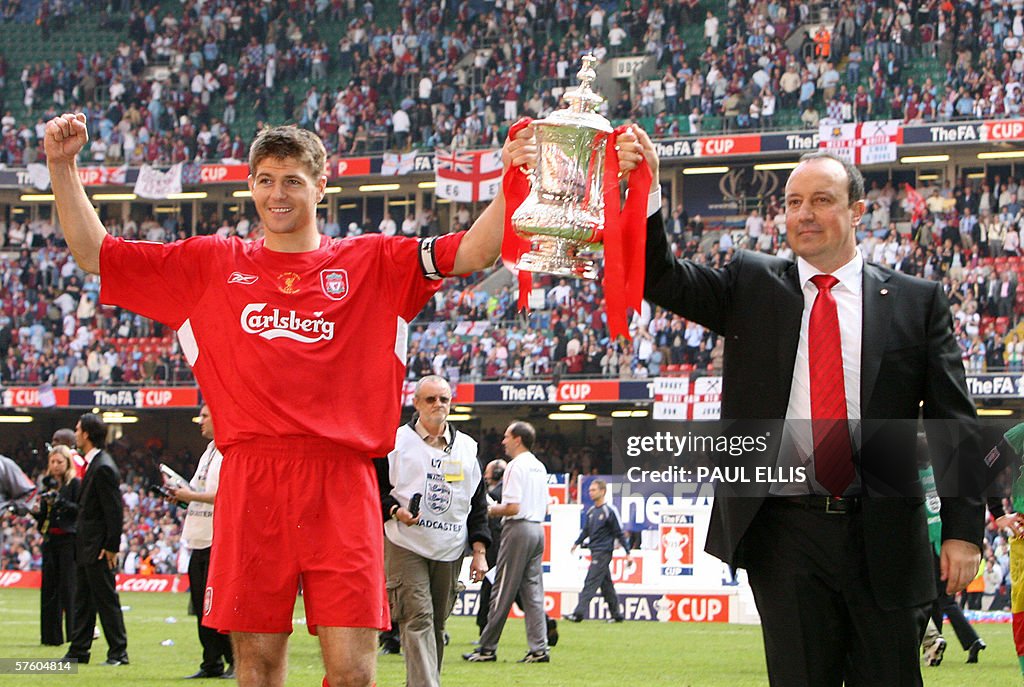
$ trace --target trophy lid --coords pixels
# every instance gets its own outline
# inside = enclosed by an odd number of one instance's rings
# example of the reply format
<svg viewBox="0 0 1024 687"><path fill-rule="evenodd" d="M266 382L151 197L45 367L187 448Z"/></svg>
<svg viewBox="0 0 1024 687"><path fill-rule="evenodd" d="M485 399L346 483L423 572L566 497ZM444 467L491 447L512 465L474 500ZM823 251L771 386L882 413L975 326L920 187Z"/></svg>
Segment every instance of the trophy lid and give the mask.
<svg viewBox="0 0 1024 687"><path fill-rule="evenodd" d="M609 120L596 112L597 108L604 102L604 98L591 89L591 84L597 75L594 69L598 59L591 54L582 56L583 65L577 75L580 83L576 88L566 91L562 98L569 104L567 108L556 110L537 124L564 126L586 127L609 133L613 130Z"/></svg>

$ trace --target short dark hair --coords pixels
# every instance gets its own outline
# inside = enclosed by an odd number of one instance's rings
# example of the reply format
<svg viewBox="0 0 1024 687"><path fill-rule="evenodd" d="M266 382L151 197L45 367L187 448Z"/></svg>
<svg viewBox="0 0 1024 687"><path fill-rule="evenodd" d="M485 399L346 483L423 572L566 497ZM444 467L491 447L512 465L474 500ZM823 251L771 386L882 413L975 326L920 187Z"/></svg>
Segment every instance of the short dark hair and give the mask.
<svg viewBox="0 0 1024 687"><path fill-rule="evenodd" d="M255 174L258 164L266 158L282 159L293 158L303 164L316 180L325 173L326 151L322 141L315 133L293 125L268 128L260 132L250 149L249 156L250 174Z"/></svg>
<svg viewBox="0 0 1024 687"><path fill-rule="evenodd" d="M509 425L508 431L512 436L517 437L521 440L524 447L528 450L532 450L534 444L536 439L536 430L530 423L523 421L515 421Z"/></svg>
<svg viewBox="0 0 1024 687"><path fill-rule="evenodd" d="M865 184L863 176L857 167L846 159L830 152L824 151L819 151L815 152L807 153L798 158L800 162L822 159L827 159L836 161L842 166L848 178L848 203L851 205L856 202L862 200L865 196Z"/></svg>
<svg viewBox="0 0 1024 687"><path fill-rule="evenodd" d="M107 427L100 417L92 413L85 413L79 419L79 424L93 446L97 448L104 448L106 443Z"/></svg>

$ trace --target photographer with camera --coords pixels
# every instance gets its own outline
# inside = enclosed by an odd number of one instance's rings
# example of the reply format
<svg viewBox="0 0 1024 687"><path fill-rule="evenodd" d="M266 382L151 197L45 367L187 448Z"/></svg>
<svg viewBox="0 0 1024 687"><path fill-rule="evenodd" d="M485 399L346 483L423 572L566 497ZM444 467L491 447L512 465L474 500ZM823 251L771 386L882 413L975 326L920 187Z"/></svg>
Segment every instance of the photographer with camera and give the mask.
<svg viewBox="0 0 1024 687"><path fill-rule="evenodd" d="M0 454L0 568L2 568L7 553L4 540L4 528L2 524L3 516L9 511L21 516L29 513L28 501L36 491L36 487L32 481L13 460Z"/></svg>
<svg viewBox="0 0 1024 687"><path fill-rule="evenodd" d="M76 523L81 486L70 450L66 445L50 446L47 470L41 480L42 489L38 501L38 509L32 512L43 538L42 550L41 611L41 644L49 646L61 646L66 632L69 641L74 627L74 596L76 585L75 555Z"/></svg>
<svg viewBox="0 0 1024 687"><path fill-rule="evenodd" d="M443 657L445 624L456 599L458 579L466 546L472 546L471 580L479 581L487 571L486 550L491 541L486 519L486 495L477 458L477 442L448 423L452 392L449 383L440 377L432 375L422 378L416 386L412 403L419 416L397 430L394 450L377 464L385 526L385 566L392 621L399 626L406 667L406 684L417 687L439 687Z"/></svg>
<svg viewBox="0 0 1024 687"><path fill-rule="evenodd" d="M164 474L166 495L170 500L188 504L182 532L182 540L191 550L188 571L192 604L197 616L198 636L203 649L202 662L198 671L188 679L227 677L234 677L233 664L234 660L229 636L202 624L202 618L213 539L213 518L215 497L218 490L221 465L223 457L214 442L214 429L209 408L204 405L199 414L201 434L210 441L206 450L200 458L195 474L187 485L176 483Z"/></svg>

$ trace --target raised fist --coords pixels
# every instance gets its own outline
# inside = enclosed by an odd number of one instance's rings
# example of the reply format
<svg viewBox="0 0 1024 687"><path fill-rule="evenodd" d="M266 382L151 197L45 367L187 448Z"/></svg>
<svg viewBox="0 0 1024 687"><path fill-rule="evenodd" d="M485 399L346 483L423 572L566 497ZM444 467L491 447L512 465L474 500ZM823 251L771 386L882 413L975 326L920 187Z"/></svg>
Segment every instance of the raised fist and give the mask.
<svg viewBox="0 0 1024 687"><path fill-rule="evenodd" d="M48 163L61 163L70 164L74 162L77 156L88 141L88 135L86 123L86 116L82 113L66 113L48 121L45 129L44 148Z"/></svg>

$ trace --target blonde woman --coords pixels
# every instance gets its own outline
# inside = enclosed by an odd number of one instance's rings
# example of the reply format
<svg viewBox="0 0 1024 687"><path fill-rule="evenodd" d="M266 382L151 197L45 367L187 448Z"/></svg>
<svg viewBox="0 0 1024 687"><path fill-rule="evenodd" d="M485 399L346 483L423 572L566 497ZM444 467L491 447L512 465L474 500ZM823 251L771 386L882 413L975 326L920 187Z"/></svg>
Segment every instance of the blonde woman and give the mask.
<svg viewBox="0 0 1024 687"><path fill-rule="evenodd" d="M76 583L75 562L76 521L81 483L77 475L70 448L64 446L54 446L50 451L47 470L41 480L39 508L33 515L44 538L42 548L41 613L41 644L51 646L63 645L65 630L69 640L74 626L73 601Z"/></svg>

